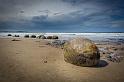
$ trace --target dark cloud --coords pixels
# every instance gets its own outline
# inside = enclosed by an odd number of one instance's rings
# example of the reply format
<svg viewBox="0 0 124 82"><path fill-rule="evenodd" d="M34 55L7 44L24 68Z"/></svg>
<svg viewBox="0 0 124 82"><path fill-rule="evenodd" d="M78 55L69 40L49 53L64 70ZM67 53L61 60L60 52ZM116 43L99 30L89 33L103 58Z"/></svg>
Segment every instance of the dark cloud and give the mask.
<svg viewBox="0 0 124 82"><path fill-rule="evenodd" d="M54 15L62 15L62 12L56 12L58 13L54 13Z"/></svg>
<svg viewBox="0 0 124 82"><path fill-rule="evenodd" d="M50 13L50 11L48 10L42 10L38 12Z"/></svg>
<svg viewBox="0 0 124 82"><path fill-rule="evenodd" d="M88 2L93 1L91 0L62 0L62 1L70 3L73 5L77 5Z"/></svg>
<svg viewBox="0 0 124 82"><path fill-rule="evenodd" d="M20 13L24 13L24 10L21 10Z"/></svg>
<svg viewBox="0 0 124 82"><path fill-rule="evenodd" d="M4 0L0 0L0 11L1 9L0 16L0 30L16 29L19 30L34 30L48 32L92 32L99 32L103 31L104 32L115 31L120 32L120 31L124 32L124 1L122 0L52 0L54 1L48 0Z"/></svg>

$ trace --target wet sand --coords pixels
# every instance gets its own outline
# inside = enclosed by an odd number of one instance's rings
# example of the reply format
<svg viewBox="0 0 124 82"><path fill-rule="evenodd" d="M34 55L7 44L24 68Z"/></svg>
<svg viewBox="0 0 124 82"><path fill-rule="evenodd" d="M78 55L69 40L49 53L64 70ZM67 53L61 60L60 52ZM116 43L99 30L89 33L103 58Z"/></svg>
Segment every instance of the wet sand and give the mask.
<svg viewBox="0 0 124 82"><path fill-rule="evenodd" d="M99 65L95 67L82 67L73 65L65 62L64 59L63 54L63 50L59 48L55 48L47 45L46 44L47 41L38 39L17 39L20 41L12 41L12 38L9 39L5 38L4 39L0 39L0 82L124 82L124 60L118 63L111 62L105 59L103 55L101 53L101 60ZM98 44L98 47L109 47L113 46L117 47L118 50L117 51L118 53L124 55L123 44L119 45L112 43L114 44L106 44L102 45Z"/></svg>

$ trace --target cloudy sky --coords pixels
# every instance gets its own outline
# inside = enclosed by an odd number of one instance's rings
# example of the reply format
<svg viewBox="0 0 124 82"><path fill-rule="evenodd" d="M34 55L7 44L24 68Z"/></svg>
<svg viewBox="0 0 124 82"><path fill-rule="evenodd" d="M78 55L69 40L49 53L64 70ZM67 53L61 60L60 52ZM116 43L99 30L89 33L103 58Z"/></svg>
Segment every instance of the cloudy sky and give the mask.
<svg viewBox="0 0 124 82"><path fill-rule="evenodd" d="M124 32L124 0L0 0L0 31L21 31L40 32Z"/></svg>

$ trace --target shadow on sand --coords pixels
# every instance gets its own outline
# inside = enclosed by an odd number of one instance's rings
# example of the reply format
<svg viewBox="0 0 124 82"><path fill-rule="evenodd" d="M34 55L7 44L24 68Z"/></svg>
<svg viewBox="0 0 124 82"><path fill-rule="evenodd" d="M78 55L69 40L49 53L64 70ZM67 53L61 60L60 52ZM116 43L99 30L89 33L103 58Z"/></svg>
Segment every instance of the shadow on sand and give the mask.
<svg viewBox="0 0 124 82"><path fill-rule="evenodd" d="M109 64L104 60L100 60L98 64L99 65L94 66L93 68L98 68L105 67Z"/></svg>

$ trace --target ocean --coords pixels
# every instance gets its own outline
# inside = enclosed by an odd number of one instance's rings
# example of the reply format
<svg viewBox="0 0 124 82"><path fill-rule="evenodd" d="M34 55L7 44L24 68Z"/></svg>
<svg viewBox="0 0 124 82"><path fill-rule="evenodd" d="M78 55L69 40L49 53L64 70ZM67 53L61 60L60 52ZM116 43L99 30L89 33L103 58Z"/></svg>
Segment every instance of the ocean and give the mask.
<svg viewBox="0 0 124 82"><path fill-rule="evenodd" d="M106 41L110 40L115 41L122 40L120 41L124 42L124 33L0 33L0 38L13 38L6 35L11 34L12 36L17 35L21 36L18 38L23 38L24 36L24 35L28 34L29 36L32 35L37 35L35 36L43 35L47 36L51 35L55 35L59 36L59 39L66 40L67 40L77 37L83 37L88 38L94 41Z"/></svg>

